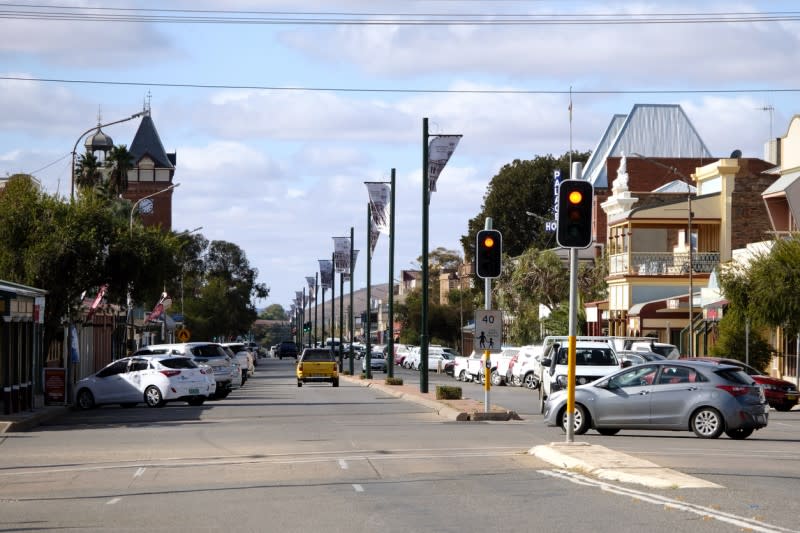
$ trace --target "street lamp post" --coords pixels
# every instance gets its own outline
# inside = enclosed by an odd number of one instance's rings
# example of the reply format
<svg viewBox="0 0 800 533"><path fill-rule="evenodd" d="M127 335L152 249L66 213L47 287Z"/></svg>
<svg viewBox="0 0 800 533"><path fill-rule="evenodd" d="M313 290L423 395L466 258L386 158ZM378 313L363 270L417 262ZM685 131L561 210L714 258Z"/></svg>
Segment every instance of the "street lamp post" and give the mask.
<svg viewBox="0 0 800 533"><path fill-rule="evenodd" d="M129 219L129 236L132 236L133 218L135 212L142 200L149 198L174 189L178 187L181 183L174 183L167 187L137 200L132 206ZM132 316L132 300L131 287L129 282L128 286L127 297L127 312L128 334L128 342L131 343L134 337L134 332ZM196 231L201 228L199 228L191 231Z"/></svg>
<svg viewBox="0 0 800 533"><path fill-rule="evenodd" d="M143 116L146 112L142 111L134 114L126 118L103 124L99 124L87 130L80 135L76 141L72 151L71 182L71 200L74 200L75 179L76 169L76 155L78 145L85 135L93 131L98 130L101 128L124 122Z"/></svg>
<svg viewBox="0 0 800 533"><path fill-rule="evenodd" d="M151 194L138 199L133 205L131 209L130 216L129 233L132 234L133 216L140 203L144 200L174 189L181 185L179 183L175 183L161 190L155 192Z"/></svg>
<svg viewBox="0 0 800 533"><path fill-rule="evenodd" d="M688 357L694 357L694 346L693 305L694 301L693 292L693 262L694 258L693 247L694 245L692 231L693 233L692 221L693 217L692 208L692 195L690 179L678 171L676 167L665 164L643 155L636 153L632 153L631 155L645 160L655 165L666 169L672 173L682 178L687 184L687 206L688 212L687 219L688 225L687 229L688 253L688 287L689 291L688 300L688 320L689 350Z"/></svg>

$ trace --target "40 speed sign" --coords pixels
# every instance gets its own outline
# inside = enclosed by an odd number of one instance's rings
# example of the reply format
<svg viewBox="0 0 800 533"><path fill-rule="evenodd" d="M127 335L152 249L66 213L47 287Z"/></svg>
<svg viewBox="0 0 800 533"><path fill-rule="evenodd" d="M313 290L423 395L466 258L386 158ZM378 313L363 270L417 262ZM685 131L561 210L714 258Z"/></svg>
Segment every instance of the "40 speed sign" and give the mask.
<svg viewBox="0 0 800 533"><path fill-rule="evenodd" d="M502 311L498 310L475 310L475 317L474 347L476 351L483 351L488 350L492 353L500 353L503 339L503 318Z"/></svg>

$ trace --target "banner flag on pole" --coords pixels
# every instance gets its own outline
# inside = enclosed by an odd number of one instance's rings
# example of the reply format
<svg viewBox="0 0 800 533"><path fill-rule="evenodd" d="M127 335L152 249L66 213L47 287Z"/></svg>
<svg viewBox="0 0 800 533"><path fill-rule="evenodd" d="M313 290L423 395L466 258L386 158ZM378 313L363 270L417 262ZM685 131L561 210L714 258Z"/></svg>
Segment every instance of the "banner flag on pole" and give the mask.
<svg viewBox="0 0 800 533"><path fill-rule="evenodd" d="M370 244L369 242L370 250L370 254L374 253L375 248L377 244L380 235L380 231L373 225L371 225L370 230Z"/></svg>
<svg viewBox="0 0 800 533"><path fill-rule="evenodd" d="M333 283L333 262L330 260L318 260L320 269L320 283L323 290L330 289Z"/></svg>
<svg viewBox="0 0 800 533"><path fill-rule="evenodd" d="M295 298L295 302L298 307L302 306L303 298L303 292L301 291L295 291L296 296Z"/></svg>
<svg viewBox="0 0 800 533"><path fill-rule="evenodd" d="M102 301L105 295L108 288L108 284L103 284L105 285L101 286L87 314L85 321L88 322L92 317Z"/></svg>
<svg viewBox="0 0 800 533"><path fill-rule="evenodd" d="M384 182L364 182L368 190L371 207L371 213L373 225L382 233L388 235L390 232L390 227L389 220L392 207L390 199L391 189L390 185Z"/></svg>
<svg viewBox="0 0 800 533"><path fill-rule="evenodd" d="M312 276L306 276L306 279L309 289L308 301L310 302L315 300L316 284L316 278Z"/></svg>
<svg viewBox="0 0 800 533"><path fill-rule="evenodd" d="M165 305L168 299L167 297L167 293L163 292L160 299L145 319L145 323L155 321L163 314L166 307L169 307ZM170 305L172 300L169 300Z"/></svg>
<svg viewBox="0 0 800 533"><path fill-rule="evenodd" d="M333 237L334 243L334 265L336 273L340 273L349 271L349 261L350 239L349 237Z"/></svg>
<svg viewBox="0 0 800 533"><path fill-rule="evenodd" d="M436 183L441 172L444 168L455 150L462 136L463 135L441 135L432 138L429 142L428 162L429 192L436 192Z"/></svg>

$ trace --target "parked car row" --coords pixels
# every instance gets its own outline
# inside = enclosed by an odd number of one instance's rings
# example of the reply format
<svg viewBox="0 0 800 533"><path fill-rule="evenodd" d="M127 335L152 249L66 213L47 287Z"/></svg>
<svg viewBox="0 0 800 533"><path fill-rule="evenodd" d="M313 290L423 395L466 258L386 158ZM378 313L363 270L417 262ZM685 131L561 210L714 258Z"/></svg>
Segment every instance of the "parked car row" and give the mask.
<svg viewBox="0 0 800 533"><path fill-rule="evenodd" d="M224 399L231 391L242 387L254 370L256 357L243 343L231 343L194 342L188 343L150 345L139 349L130 356L114 361L99 371L78 381L75 387L75 405L82 409L90 409L99 405L118 404L124 407L133 407L140 403L153 407L163 407L167 402L184 401L194 406L202 405L205 401Z"/></svg>

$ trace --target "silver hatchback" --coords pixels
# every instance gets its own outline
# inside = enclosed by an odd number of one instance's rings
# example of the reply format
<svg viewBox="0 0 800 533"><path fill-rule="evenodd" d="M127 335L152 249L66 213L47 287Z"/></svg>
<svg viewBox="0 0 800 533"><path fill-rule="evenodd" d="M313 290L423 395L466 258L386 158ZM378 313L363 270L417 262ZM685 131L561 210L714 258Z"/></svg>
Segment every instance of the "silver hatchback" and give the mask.
<svg viewBox="0 0 800 533"><path fill-rule="evenodd" d="M624 429L636 429L692 431L700 438L717 438L724 432L732 439L744 439L768 423L769 406L765 399L763 389L738 367L687 360L661 360L638 365L621 370L588 384L575 388L574 433L580 435L592 428L604 435L613 435ZM566 409L567 391L563 390L552 394L545 405L544 418L547 425L565 428L567 417Z"/></svg>

